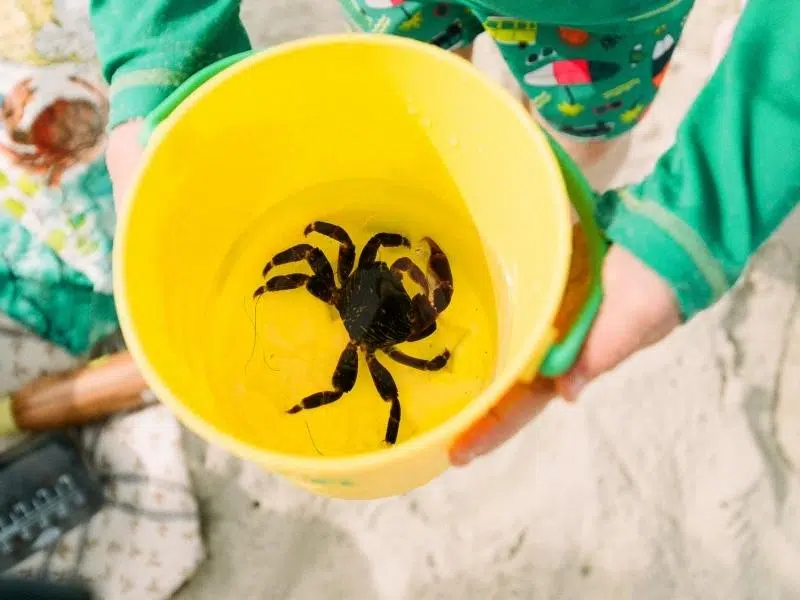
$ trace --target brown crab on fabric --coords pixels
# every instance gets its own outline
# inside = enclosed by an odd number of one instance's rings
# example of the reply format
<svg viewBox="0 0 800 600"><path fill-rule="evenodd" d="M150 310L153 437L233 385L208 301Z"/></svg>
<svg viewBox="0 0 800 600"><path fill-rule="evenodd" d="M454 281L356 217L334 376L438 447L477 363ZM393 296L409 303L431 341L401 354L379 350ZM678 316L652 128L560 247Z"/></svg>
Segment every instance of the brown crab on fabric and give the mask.
<svg viewBox="0 0 800 600"><path fill-rule="evenodd" d="M429 360L409 356L396 348L397 344L422 340L435 332L437 316L450 304L453 293L453 277L448 259L439 246L430 238L423 238L430 250L427 274L408 257L399 258L390 266L376 258L380 247L412 247L408 239L396 233L377 233L364 246L356 266L356 248L347 232L337 225L319 221L309 224L304 232L306 236L314 232L330 237L340 244L337 269L340 286L336 286L333 268L325 255L319 248L306 244L299 244L277 254L265 266L262 273L264 278L277 266L306 260L314 274L310 275L299 273L273 276L255 291L254 298L266 293L305 287L312 295L336 308L351 339L340 357L332 378L332 390L311 394L287 411L292 414L326 405L338 400L355 386L358 370L358 350L363 351L371 377L380 397L391 405L385 440L389 444L396 444L399 431L401 412L398 389L388 369L379 362L375 352L380 351L402 365L425 371L438 371L445 367L450 357L448 350ZM404 276L420 287L421 291L412 297L403 286Z"/></svg>
<svg viewBox="0 0 800 600"><path fill-rule="evenodd" d="M12 88L0 107L0 119L12 143L26 147L24 151L0 144L0 156L5 156L14 164L33 174L44 176L46 184L51 187L58 186L65 172L75 165L89 163L97 158L103 150L108 113L108 102L102 91L89 82L77 76L69 76L69 82L88 93L95 100L56 98L36 115L29 127L23 125L27 111L33 110L38 90L33 78L23 79Z"/></svg>

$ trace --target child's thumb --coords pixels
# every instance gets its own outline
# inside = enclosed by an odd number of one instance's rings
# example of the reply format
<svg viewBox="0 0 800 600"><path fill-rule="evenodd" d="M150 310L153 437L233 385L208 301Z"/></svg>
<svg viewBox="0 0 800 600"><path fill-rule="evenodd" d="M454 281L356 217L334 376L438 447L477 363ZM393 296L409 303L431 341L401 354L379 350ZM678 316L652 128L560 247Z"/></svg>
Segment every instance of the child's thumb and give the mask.
<svg viewBox="0 0 800 600"><path fill-rule="evenodd" d="M557 391L567 399L574 400L591 380L616 366L635 352L659 341L680 324L680 317L674 293L664 280L635 257L620 247L613 246L606 257L603 274L604 298L598 315L578 360L572 370L558 380Z"/></svg>
<svg viewBox="0 0 800 600"><path fill-rule="evenodd" d="M106 159L109 172L112 181L114 196L118 213L121 213L124 207L128 192L134 177L137 173L143 150L139 144L139 136L142 126L142 120L133 120L117 126L112 132L109 137Z"/></svg>

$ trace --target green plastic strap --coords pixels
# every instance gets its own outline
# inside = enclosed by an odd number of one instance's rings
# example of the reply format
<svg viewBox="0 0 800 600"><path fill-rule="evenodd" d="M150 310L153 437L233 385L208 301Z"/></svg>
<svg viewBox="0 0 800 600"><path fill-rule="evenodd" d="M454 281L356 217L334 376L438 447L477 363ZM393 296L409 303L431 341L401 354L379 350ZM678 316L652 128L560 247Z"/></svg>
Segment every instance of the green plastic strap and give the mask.
<svg viewBox="0 0 800 600"><path fill-rule="evenodd" d="M144 123L139 136L139 142L142 146L146 146L156 128L185 100L201 86L226 69L244 59L254 54L254 50L248 50L222 59L207 66L188 78L176 89L144 119Z"/></svg>
<svg viewBox="0 0 800 600"><path fill-rule="evenodd" d="M595 194L580 170L572 159L554 139L548 135L548 139L560 165L569 197L578 214L579 220L585 236L589 255L591 280L589 294L574 323L563 339L552 345L538 372L545 377L554 378L562 375L569 371L575 363L597 315L602 301L602 267L608 244L594 217L595 207Z"/></svg>

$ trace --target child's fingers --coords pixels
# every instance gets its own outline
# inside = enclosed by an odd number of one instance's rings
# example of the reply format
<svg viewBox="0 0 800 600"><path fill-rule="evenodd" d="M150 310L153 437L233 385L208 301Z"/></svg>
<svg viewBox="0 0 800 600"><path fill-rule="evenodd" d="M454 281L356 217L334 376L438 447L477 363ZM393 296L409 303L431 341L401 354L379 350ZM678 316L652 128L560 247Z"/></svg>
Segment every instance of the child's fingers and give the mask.
<svg viewBox="0 0 800 600"><path fill-rule="evenodd" d="M567 399L574 400L588 382L605 372L612 369L635 352L659 341L680 324L680 318L674 294L665 281L624 249L615 246L609 251L604 267L604 300L597 318L574 368L557 382L557 391Z"/></svg>
<svg viewBox="0 0 800 600"><path fill-rule="evenodd" d="M459 438L451 449L450 458L453 465L462 466L496 448L514 435L544 408L556 392L570 400L574 400L589 381L614 367L635 352L660 340L679 324L680 319L674 294L664 280L629 253L618 247L612 247L606 258L603 271L604 285L604 299L599 313L576 365L569 373L555 382L542 379L529 386L518 384L512 387L493 409Z"/></svg>
<svg viewBox="0 0 800 600"><path fill-rule="evenodd" d="M118 126L113 130L109 138L107 153L107 164L113 187L114 196L118 213L122 211L127 194L134 177L137 172L143 151L138 139L142 124L142 120L133 120Z"/></svg>
<svg viewBox="0 0 800 600"><path fill-rule="evenodd" d="M493 450L512 437L531 420L540 413L554 395L554 384L551 380L539 379L531 385L515 384L488 413L457 439L450 451L450 462L456 466L464 466L476 458Z"/></svg>

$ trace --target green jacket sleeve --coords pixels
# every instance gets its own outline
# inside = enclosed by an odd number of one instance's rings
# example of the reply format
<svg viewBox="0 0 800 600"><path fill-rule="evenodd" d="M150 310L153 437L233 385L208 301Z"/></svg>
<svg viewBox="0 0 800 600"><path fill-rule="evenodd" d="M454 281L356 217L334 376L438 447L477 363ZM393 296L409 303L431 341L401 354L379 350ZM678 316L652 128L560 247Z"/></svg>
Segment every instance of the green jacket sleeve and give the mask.
<svg viewBox="0 0 800 600"><path fill-rule="evenodd" d="M598 217L609 238L633 253L672 284L685 318L709 306L735 282L751 256L789 214L800 200L800 0L750 0L741 18L729 52L688 113L678 131L674 146L662 157L651 174L640 183L605 194L598 205Z"/></svg>
<svg viewBox="0 0 800 600"><path fill-rule="evenodd" d="M250 42L240 19L240 0L91 0L92 23L104 77L110 85L111 103L110 127L115 126L130 119L145 116L187 78L214 61L250 49Z"/></svg>

